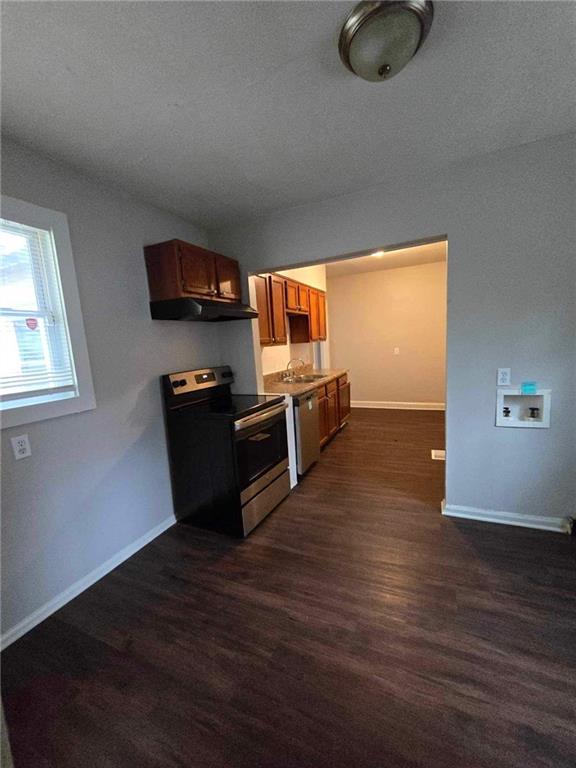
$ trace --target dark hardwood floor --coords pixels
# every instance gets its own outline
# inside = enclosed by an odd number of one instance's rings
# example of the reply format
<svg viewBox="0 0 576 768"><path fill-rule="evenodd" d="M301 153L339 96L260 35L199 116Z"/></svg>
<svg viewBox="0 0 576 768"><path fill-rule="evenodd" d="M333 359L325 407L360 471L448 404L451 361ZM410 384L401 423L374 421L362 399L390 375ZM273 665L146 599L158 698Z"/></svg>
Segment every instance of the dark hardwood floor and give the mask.
<svg viewBox="0 0 576 768"><path fill-rule="evenodd" d="M308 477L248 540L239 542L181 525L174 527L3 653L4 701L17 768L559 768L573 768L576 763L576 578L574 538L558 534L441 518L444 463L430 460L430 448L443 448L443 417L437 412L354 411L350 425L329 445Z"/></svg>

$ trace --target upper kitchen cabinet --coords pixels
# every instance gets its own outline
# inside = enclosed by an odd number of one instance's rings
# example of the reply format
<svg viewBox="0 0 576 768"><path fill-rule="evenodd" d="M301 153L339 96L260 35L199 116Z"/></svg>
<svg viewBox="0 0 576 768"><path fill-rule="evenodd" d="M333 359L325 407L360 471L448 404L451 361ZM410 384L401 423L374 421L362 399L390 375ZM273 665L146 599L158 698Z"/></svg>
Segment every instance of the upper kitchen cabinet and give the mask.
<svg viewBox="0 0 576 768"><path fill-rule="evenodd" d="M260 342L261 346L287 344L287 335L285 289L284 281L281 277L274 275L254 275L259 320Z"/></svg>
<svg viewBox="0 0 576 768"><path fill-rule="evenodd" d="M314 289L310 289L309 296L310 307L309 311L310 319L309 317L310 340L315 341L320 339L319 303L319 292Z"/></svg>
<svg viewBox="0 0 576 768"><path fill-rule="evenodd" d="M216 274L219 297L233 301L241 301L241 281L239 265L237 261L228 257L219 254L215 254L216 262Z"/></svg>
<svg viewBox="0 0 576 768"><path fill-rule="evenodd" d="M258 322L260 341L260 345L270 345L274 344L274 339L272 327L271 308L269 285L269 276L263 275L255 275L253 278L255 290L258 315Z"/></svg>
<svg viewBox="0 0 576 768"><path fill-rule="evenodd" d="M298 290L298 284L290 280L285 280L285 292L286 308L287 312L300 312Z"/></svg>
<svg viewBox="0 0 576 768"><path fill-rule="evenodd" d="M284 281L281 277L274 275L269 276L270 286L271 310L273 335L275 344L287 344L287 331Z"/></svg>
<svg viewBox="0 0 576 768"><path fill-rule="evenodd" d="M262 314L268 313L270 320L270 333L265 325L266 321L262 320L263 325L260 336L260 345L287 344L287 324L290 328L290 335L292 343L306 343L311 341L326 340L326 301L324 292L310 286L273 273L259 276L258 285L258 311ZM263 289L265 277L267 290Z"/></svg>
<svg viewBox="0 0 576 768"><path fill-rule="evenodd" d="M234 260L198 246L176 239L144 247L151 302L192 297L210 298L222 301L237 302L241 300L241 284L239 264Z"/></svg>
<svg viewBox="0 0 576 768"><path fill-rule="evenodd" d="M299 307L300 311L305 312L309 312L309 292L310 290L308 286L303 285L299 284L298 287L298 295Z"/></svg>
<svg viewBox="0 0 576 768"><path fill-rule="evenodd" d="M326 340L327 338L326 308L326 297L324 292L318 291L318 320L319 340Z"/></svg>
<svg viewBox="0 0 576 768"><path fill-rule="evenodd" d="M185 243L177 243L177 250L182 282L181 285L182 293L186 295L217 296L218 292L217 288L216 265L215 255L201 248Z"/></svg>
<svg viewBox="0 0 576 768"><path fill-rule="evenodd" d="M326 326L326 301L324 292L310 288L309 291L309 317L310 341L323 341L327 339Z"/></svg>
<svg viewBox="0 0 576 768"><path fill-rule="evenodd" d="M285 293L286 311L289 313L302 313L307 314L309 310L309 287L303 284L297 283L291 280L285 280Z"/></svg>

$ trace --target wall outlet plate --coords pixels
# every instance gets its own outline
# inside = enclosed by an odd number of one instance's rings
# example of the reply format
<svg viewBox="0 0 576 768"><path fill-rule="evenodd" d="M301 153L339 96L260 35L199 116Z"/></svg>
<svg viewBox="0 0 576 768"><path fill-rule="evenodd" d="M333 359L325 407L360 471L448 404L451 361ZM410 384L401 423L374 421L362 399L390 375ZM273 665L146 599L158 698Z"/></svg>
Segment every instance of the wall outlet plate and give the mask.
<svg viewBox="0 0 576 768"><path fill-rule="evenodd" d="M31 448L28 435L25 434L10 438L15 459L18 460L31 456Z"/></svg>
<svg viewBox="0 0 576 768"><path fill-rule="evenodd" d="M497 373L497 386L510 386L511 382L511 368L498 368Z"/></svg>

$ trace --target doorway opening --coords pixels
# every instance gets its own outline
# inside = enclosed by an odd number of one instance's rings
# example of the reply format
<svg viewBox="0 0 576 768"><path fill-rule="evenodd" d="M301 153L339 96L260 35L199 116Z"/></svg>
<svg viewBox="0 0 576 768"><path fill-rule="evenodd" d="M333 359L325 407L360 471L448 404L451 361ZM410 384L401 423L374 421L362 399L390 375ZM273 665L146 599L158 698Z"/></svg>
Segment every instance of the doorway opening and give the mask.
<svg viewBox="0 0 576 768"><path fill-rule="evenodd" d="M324 392L328 405L320 398L321 441L324 447L341 427L356 420L367 428L370 424L395 425L395 440L401 449L403 439L420 441L419 457L434 466L434 473L443 475L437 504L443 499L445 446L444 431L446 395L447 236L439 236L421 241L373 248L303 265L261 271L249 277L251 301L258 307L259 319L253 323L256 373L260 391L276 390L296 369L303 377L327 372L342 373L347 388L341 395L350 414L341 424L342 412L332 418L321 409L330 407L329 392ZM415 435L419 431L428 432L429 438ZM335 396L337 410L340 405L337 386Z"/></svg>

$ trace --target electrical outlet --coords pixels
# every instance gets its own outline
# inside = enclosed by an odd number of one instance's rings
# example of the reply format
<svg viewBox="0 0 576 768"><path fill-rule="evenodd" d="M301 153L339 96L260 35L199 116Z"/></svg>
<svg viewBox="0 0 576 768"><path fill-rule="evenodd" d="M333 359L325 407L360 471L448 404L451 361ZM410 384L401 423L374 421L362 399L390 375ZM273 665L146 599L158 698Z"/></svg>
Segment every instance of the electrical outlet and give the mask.
<svg viewBox="0 0 576 768"><path fill-rule="evenodd" d="M26 434L10 438L15 459L18 460L31 456L31 448L28 435Z"/></svg>
<svg viewBox="0 0 576 768"><path fill-rule="evenodd" d="M511 368L498 368L497 375L497 386L509 386L511 383Z"/></svg>
<svg viewBox="0 0 576 768"><path fill-rule="evenodd" d="M394 347L393 350L393 354L395 355L399 355L400 353L400 348L398 347Z"/></svg>

